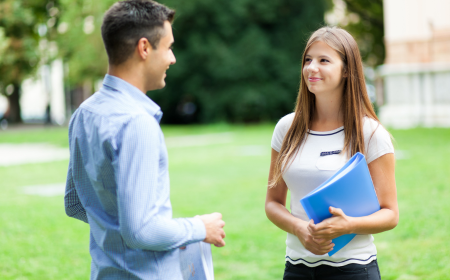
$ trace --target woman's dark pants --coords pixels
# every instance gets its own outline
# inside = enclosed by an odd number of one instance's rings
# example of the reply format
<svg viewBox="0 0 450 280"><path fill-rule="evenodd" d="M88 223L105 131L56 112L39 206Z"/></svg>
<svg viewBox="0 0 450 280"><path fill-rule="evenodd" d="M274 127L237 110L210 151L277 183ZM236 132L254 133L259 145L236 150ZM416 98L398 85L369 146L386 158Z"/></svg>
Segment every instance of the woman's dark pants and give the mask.
<svg viewBox="0 0 450 280"><path fill-rule="evenodd" d="M315 267L309 267L303 264L294 265L289 262L286 262L283 280L364 280L379 280L381 279L377 261L375 260L370 263L365 265L357 264L351 264L339 267L335 267L326 265L322 265Z"/></svg>

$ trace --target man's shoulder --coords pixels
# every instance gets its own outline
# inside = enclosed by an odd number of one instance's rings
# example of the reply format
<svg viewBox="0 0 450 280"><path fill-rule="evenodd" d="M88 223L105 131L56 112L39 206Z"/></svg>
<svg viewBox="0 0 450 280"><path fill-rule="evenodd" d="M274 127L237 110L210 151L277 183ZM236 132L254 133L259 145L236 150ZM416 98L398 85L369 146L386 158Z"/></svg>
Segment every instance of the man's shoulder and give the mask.
<svg viewBox="0 0 450 280"><path fill-rule="evenodd" d="M81 102L79 109L88 111L97 115L125 114L131 112L136 111L137 108L133 108L132 102L126 98L119 92L113 92L115 93L99 91L96 92L82 103Z"/></svg>
<svg viewBox="0 0 450 280"><path fill-rule="evenodd" d="M93 115L100 117L112 118L116 117L123 118L133 118L137 116L141 116L149 115L141 106L120 92L109 93L98 91L91 96L82 103L77 110L78 111L88 112Z"/></svg>
<svg viewBox="0 0 450 280"><path fill-rule="evenodd" d="M159 122L151 115L139 106L136 105L129 102L117 102L117 100L109 99L102 99L101 95L96 93L81 104L79 108L73 114L70 121L69 128L80 127L78 126L90 127L98 131L103 130L101 131L109 130L109 134L112 136L123 130L128 126L132 125L137 125L149 129L155 129L159 128Z"/></svg>

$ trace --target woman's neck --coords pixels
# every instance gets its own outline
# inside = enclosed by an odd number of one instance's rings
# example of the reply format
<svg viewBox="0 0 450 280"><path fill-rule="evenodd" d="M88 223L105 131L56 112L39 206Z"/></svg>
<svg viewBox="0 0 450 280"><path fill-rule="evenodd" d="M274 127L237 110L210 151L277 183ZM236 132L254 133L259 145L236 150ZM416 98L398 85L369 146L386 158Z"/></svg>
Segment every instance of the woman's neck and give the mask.
<svg viewBox="0 0 450 280"><path fill-rule="evenodd" d="M342 106L342 94L331 94L327 95L316 95L315 105L315 109L310 129L316 131L328 131L336 129L343 126L344 122Z"/></svg>

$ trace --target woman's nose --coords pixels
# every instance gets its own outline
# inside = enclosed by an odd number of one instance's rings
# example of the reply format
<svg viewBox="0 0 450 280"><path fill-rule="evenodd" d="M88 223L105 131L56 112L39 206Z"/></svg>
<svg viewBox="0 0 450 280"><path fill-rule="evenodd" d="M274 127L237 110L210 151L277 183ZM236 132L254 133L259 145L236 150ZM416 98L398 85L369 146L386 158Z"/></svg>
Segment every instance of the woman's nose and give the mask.
<svg viewBox="0 0 450 280"><path fill-rule="evenodd" d="M307 71L311 73L314 73L318 71L318 69L316 63L313 61L311 61L307 68Z"/></svg>

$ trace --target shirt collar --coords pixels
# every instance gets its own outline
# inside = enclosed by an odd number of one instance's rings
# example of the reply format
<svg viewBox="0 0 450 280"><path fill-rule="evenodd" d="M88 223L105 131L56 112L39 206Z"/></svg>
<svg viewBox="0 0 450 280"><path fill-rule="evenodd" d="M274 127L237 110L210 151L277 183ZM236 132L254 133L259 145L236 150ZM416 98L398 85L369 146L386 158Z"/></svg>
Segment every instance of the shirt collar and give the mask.
<svg viewBox="0 0 450 280"><path fill-rule="evenodd" d="M129 95L132 99L142 106L150 115L154 116L159 123L163 114L159 106L145 94L137 88L124 80L112 75L106 74L103 81L103 85L113 89Z"/></svg>

